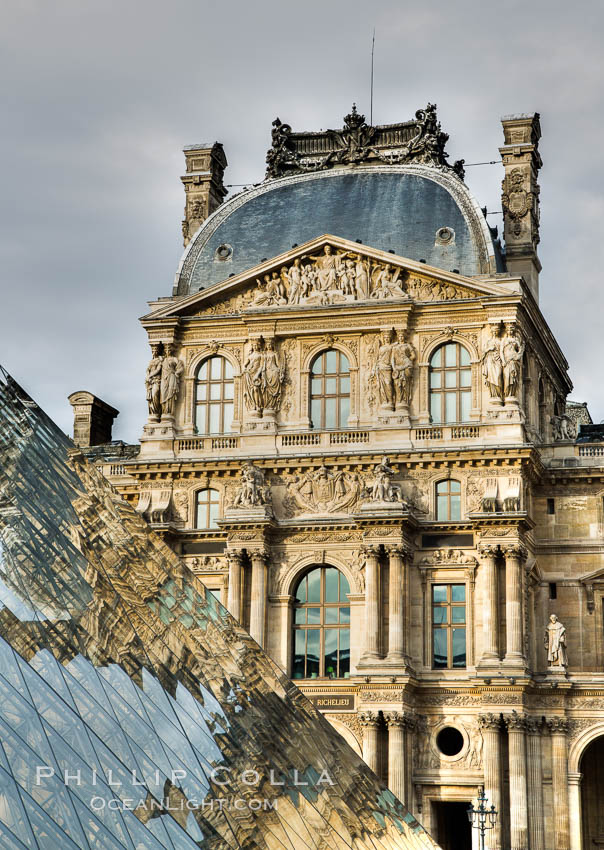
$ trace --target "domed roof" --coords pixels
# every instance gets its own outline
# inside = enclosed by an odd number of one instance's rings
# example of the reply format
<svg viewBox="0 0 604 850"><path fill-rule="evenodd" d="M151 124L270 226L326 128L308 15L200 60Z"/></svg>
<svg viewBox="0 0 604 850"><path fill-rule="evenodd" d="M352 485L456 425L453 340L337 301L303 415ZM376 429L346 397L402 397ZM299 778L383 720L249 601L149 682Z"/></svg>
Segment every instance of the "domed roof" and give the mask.
<svg viewBox="0 0 604 850"><path fill-rule="evenodd" d="M469 276L489 274L501 270L498 253L481 210L463 182L449 171L430 166L410 164L340 168L328 171L269 180L230 199L202 224L185 251L176 276L174 294L182 296L198 291L248 269L322 234L330 233L439 268Z"/></svg>

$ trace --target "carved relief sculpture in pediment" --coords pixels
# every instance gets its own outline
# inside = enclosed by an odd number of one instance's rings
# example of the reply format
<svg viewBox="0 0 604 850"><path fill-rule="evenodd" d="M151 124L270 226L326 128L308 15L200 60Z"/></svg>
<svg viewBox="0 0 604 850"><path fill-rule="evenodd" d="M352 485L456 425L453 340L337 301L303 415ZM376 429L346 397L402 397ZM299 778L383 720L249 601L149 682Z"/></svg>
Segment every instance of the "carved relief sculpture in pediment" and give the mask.
<svg viewBox="0 0 604 850"><path fill-rule="evenodd" d="M243 375L244 397L248 408L261 418L266 413L274 415L280 406L285 376L285 367L275 348L274 341L270 338L266 340L260 339L250 341L250 350L243 366Z"/></svg>
<svg viewBox="0 0 604 850"><path fill-rule="evenodd" d="M451 549L438 549L423 558L420 563L424 565L430 564L444 566L453 565L473 566L477 565L477 560L474 556L466 554L463 550Z"/></svg>
<svg viewBox="0 0 604 850"><path fill-rule="evenodd" d="M340 471L333 471L323 465L317 470L310 471L300 476L295 476L287 485L287 493L292 505L305 512L318 513L349 512L354 508L360 499L363 491L363 484L356 473Z"/></svg>

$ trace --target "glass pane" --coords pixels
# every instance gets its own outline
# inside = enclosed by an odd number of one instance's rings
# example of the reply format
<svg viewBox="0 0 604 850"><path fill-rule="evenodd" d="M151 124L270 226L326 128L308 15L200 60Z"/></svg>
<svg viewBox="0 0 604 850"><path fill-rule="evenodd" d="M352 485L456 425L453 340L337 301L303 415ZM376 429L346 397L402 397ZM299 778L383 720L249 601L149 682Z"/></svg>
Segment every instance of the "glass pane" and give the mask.
<svg viewBox="0 0 604 850"><path fill-rule="evenodd" d="M202 434L206 433L207 425L207 405L198 405L196 412L196 426L197 432Z"/></svg>
<svg viewBox="0 0 604 850"><path fill-rule="evenodd" d="M341 623L350 623L350 607L341 607L339 610L340 614L339 621Z"/></svg>
<svg viewBox="0 0 604 850"><path fill-rule="evenodd" d="M432 394L430 398L430 408L431 418L433 423L441 423L441 396L437 394Z"/></svg>
<svg viewBox="0 0 604 850"><path fill-rule="evenodd" d="M466 422L470 419L471 399L471 392L462 392L460 395L461 406L460 417L461 421Z"/></svg>
<svg viewBox="0 0 604 850"><path fill-rule="evenodd" d="M452 634L453 667L466 667L466 628L453 628Z"/></svg>
<svg viewBox="0 0 604 850"><path fill-rule="evenodd" d="M342 677L349 673L350 667L350 634L348 629L339 629L339 676Z"/></svg>
<svg viewBox="0 0 604 850"><path fill-rule="evenodd" d="M221 432L220 425L220 412L221 406L218 404L213 404L209 406L210 416L209 433L213 434L217 434Z"/></svg>
<svg viewBox="0 0 604 850"><path fill-rule="evenodd" d="M210 384L210 400L220 400L221 396L221 384Z"/></svg>
<svg viewBox="0 0 604 850"><path fill-rule="evenodd" d="M466 366L470 365L470 355L468 351L463 346L459 346L460 354L460 366Z"/></svg>
<svg viewBox="0 0 604 850"><path fill-rule="evenodd" d="M342 354L340 354L340 366L339 371L342 373L348 373L349 371L349 364L348 360L346 356Z"/></svg>
<svg viewBox="0 0 604 850"><path fill-rule="evenodd" d="M233 368L232 364L225 358L224 361L224 379L233 379L234 375Z"/></svg>
<svg viewBox="0 0 604 850"><path fill-rule="evenodd" d="M471 386L471 369L465 369L460 371L460 386L467 387Z"/></svg>
<svg viewBox="0 0 604 850"><path fill-rule="evenodd" d="M433 629L433 666L436 668L446 668L447 664L447 629Z"/></svg>
<svg viewBox="0 0 604 850"><path fill-rule="evenodd" d="M340 380L340 386L339 388L340 394L350 394L350 377L341 377Z"/></svg>
<svg viewBox="0 0 604 850"><path fill-rule="evenodd" d="M295 645L293 666L292 673L292 678L296 679L305 677L305 631L301 630L295 630Z"/></svg>
<svg viewBox="0 0 604 850"><path fill-rule="evenodd" d="M450 492L453 493L460 493L461 491L461 484L458 480L451 479L449 482L450 488Z"/></svg>
<svg viewBox="0 0 604 850"><path fill-rule="evenodd" d="M219 506L215 503L211 503L209 507L209 528L218 528L217 520L219 515Z"/></svg>
<svg viewBox="0 0 604 850"><path fill-rule="evenodd" d="M307 677L319 676L319 663L320 641L320 630L307 630Z"/></svg>
<svg viewBox="0 0 604 850"><path fill-rule="evenodd" d="M321 624L321 608L308 608L306 609L308 616L308 624Z"/></svg>
<svg viewBox="0 0 604 850"><path fill-rule="evenodd" d="M432 367L439 368L442 364L442 348L439 348L433 355L430 362Z"/></svg>
<svg viewBox="0 0 604 850"><path fill-rule="evenodd" d="M296 598L299 602L303 603L307 601L306 589L307 587L307 580L305 576L299 584L296 593Z"/></svg>
<svg viewBox="0 0 604 850"><path fill-rule="evenodd" d="M450 513L451 511L450 520L453 521L459 521L461 518L461 497L453 495L450 498Z"/></svg>
<svg viewBox="0 0 604 850"><path fill-rule="evenodd" d="M450 388L455 388L457 385L457 371L445 371L445 387Z"/></svg>
<svg viewBox="0 0 604 850"><path fill-rule="evenodd" d="M440 624L447 623L447 606L437 606L433 608L433 624Z"/></svg>
<svg viewBox="0 0 604 850"><path fill-rule="evenodd" d="M313 400L311 406L311 418L313 427L318 428L324 427L321 418L321 400Z"/></svg>
<svg viewBox="0 0 604 850"><path fill-rule="evenodd" d="M311 382L311 391L312 395L318 395L322 394L323 378L313 378Z"/></svg>
<svg viewBox="0 0 604 850"><path fill-rule="evenodd" d="M223 398L228 399L232 399L234 394L234 384L231 382L226 382L223 386Z"/></svg>
<svg viewBox="0 0 604 850"><path fill-rule="evenodd" d="M207 360L202 363L202 364L199 370L198 375L198 379L201 380L206 380L208 375L208 362Z"/></svg>
<svg viewBox="0 0 604 850"><path fill-rule="evenodd" d="M325 378L325 394L336 394L337 390L337 378Z"/></svg>
<svg viewBox="0 0 604 850"><path fill-rule="evenodd" d="M464 584L460 585L452 585L452 602L465 602L466 596L466 588Z"/></svg>
<svg viewBox="0 0 604 850"><path fill-rule="evenodd" d="M448 498L445 494L437 497L437 520L445 521L449 521L448 502Z"/></svg>
<svg viewBox="0 0 604 850"><path fill-rule="evenodd" d="M338 637L338 629L329 629L324 632L325 648L325 675L335 677L337 674Z"/></svg>
<svg viewBox="0 0 604 850"><path fill-rule="evenodd" d="M347 596L350 592L349 583L345 576L341 573L339 573L340 584L339 596L340 601L344 601L347 602Z"/></svg>
<svg viewBox="0 0 604 850"><path fill-rule="evenodd" d="M325 417L324 428L335 428L337 424L336 419L336 409L337 399L333 398L326 398L325 401Z"/></svg>
<svg viewBox="0 0 604 850"><path fill-rule="evenodd" d="M436 486L437 493L441 494L442 493L447 493L449 490L449 482L450 481L446 480L445 481L441 481L437 483L437 488Z"/></svg>
<svg viewBox="0 0 604 850"><path fill-rule="evenodd" d="M212 380L220 380L222 377L222 368L223 358L219 357L213 357L210 362L210 376Z"/></svg>
<svg viewBox="0 0 604 850"><path fill-rule="evenodd" d="M295 611L295 624L306 624L306 611L309 609L303 608L297 608Z"/></svg>
<svg viewBox="0 0 604 850"><path fill-rule="evenodd" d="M452 367L457 365L457 355L458 345L455 343L450 343L445 346L445 366Z"/></svg>
<svg viewBox="0 0 604 850"><path fill-rule="evenodd" d="M432 590L432 596L433 602L447 602L447 585L433 585Z"/></svg>
<svg viewBox="0 0 604 850"><path fill-rule="evenodd" d="M196 525L197 529L203 529L207 528L208 519L207 516L207 505L198 505Z"/></svg>
<svg viewBox="0 0 604 850"><path fill-rule="evenodd" d="M453 392L447 392L445 395L445 422L449 423L457 421L457 413L456 406L457 394Z"/></svg>
<svg viewBox="0 0 604 850"><path fill-rule="evenodd" d="M458 606L453 606L451 610L451 619L452 623L465 623L465 606L460 605Z"/></svg>
<svg viewBox="0 0 604 850"><path fill-rule="evenodd" d="M319 374L323 371L323 355L319 355L313 363L312 368L312 374Z"/></svg>
<svg viewBox="0 0 604 850"><path fill-rule="evenodd" d="M339 425L343 428L347 426L348 422L349 415L350 409L350 401L348 397L340 398L340 420Z"/></svg>
<svg viewBox="0 0 604 850"><path fill-rule="evenodd" d="M205 401L207 398L207 384L197 384L197 399L200 401Z"/></svg>
<svg viewBox="0 0 604 850"><path fill-rule="evenodd" d="M430 388L441 388L441 383L442 373L440 372L430 371Z"/></svg>
<svg viewBox="0 0 604 850"><path fill-rule="evenodd" d="M330 350L325 353L325 372L331 373L335 373L337 370L337 352L334 350Z"/></svg>
<svg viewBox="0 0 604 850"><path fill-rule="evenodd" d="M234 407L232 403L228 403L223 405L223 418L224 422L223 433L228 433L230 430L231 432Z"/></svg>
<svg viewBox="0 0 604 850"><path fill-rule="evenodd" d="M320 592L320 576L321 572L320 569L316 569L307 574L308 592L308 602L317 603L321 601Z"/></svg>
<svg viewBox="0 0 604 850"><path fill-rule="evenodd" d="M325 607L325 624L338 624L338 619L339 609L336 607Z"/></svg>
<svg viewBox="0 0 604 850"><path fill-rule="evenodd" d="M222 593L221 589L217 588L207 588L208 592L217 599L218 602L221 602L221 597Z"/></svg>
<svg viewBox="0 0 604 850"><path fill-rule="evenodd" d="M334 568L327 568L325 571L325 602L337 602L339 599L339 592L338 583L339 571Z"/></svg>

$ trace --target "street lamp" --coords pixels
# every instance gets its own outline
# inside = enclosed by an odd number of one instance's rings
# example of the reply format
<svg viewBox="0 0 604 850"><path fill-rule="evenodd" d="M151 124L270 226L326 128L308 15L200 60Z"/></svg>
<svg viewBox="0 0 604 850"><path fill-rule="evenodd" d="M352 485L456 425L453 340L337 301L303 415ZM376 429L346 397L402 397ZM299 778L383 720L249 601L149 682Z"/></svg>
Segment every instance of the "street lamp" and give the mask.
<svg viewBox="0 0 604 850"><path fill-rule="evenodd" d="M467 813L471 826L479 831L480 839L480 849L484 850L485 846L485 834L488 829L492 829L495 825L498 814L493 804L489 809L486 804L488 800L482 788L478 796L478 804L476 808L471 805L467 808Z"/></svg>

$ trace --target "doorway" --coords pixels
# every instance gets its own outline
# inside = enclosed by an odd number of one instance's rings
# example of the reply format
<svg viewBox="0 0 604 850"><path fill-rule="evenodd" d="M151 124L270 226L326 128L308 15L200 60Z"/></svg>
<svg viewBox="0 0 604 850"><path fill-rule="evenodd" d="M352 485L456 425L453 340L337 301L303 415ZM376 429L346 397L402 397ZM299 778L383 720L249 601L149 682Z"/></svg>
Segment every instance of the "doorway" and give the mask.
<svg viewBox="0 0 604 850"><path fill-rule="evenodd" d="M471 801L463 802L439 802L432 801L433 815L432 823L436 825L435 837L442 850L472 850L472 829L466 813Z"/></svg>

